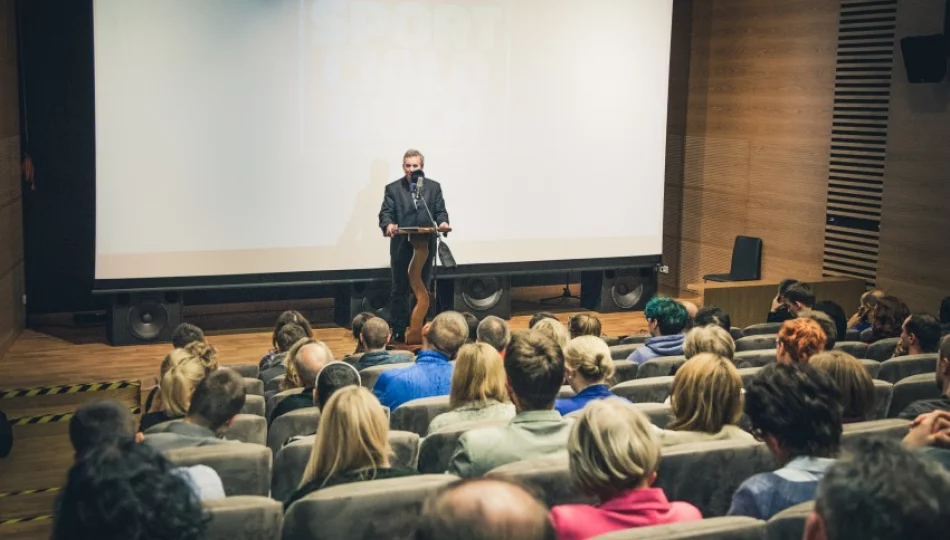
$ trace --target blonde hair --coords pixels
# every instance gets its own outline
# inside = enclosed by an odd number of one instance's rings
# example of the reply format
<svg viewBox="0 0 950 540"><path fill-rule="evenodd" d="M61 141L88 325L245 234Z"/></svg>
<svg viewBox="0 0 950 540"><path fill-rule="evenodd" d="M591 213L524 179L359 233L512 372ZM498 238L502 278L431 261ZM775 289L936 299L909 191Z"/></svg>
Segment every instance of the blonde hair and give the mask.
<svg viewBox="0 0 950 540"><path fill-rule="evenodd" d="M182 358L168 369L162 378L161 384L162 407L168 416L175 417L182 417L187 414L191 403L192 396L199 383L209 372L200 359L191 355Z"/></svg>
<svg viewBox="0 0 950 540"><path fill-rule="evenodd" d="M557 319L545 318L536 323L532 330L539 331L547 337L551 339L563 350L567 345L570 340L570 335L566 327Z"/></svg>
<svg viewBox="0 0 950 540"><path fill-rule="evenodd" d="M196 341L189 344L182 348L174 349L165 356L160 367L160 380L173 367L178 365L186 359L193 358L199 361L208 373L218 368L219 364L217 356L217 350L212 346L204 342Z"/></svg>
<svg viewBox="0 0 950 540"><path fill-rule="evenodd" d="M284 379L280 385L281 391L305 387L307 382L301 374L297 357L301 349L306 346L312 344L320 348L331 362L334 358L332 352L324 342L310 338L302 338L295 343L288 351L284 360L284 365L286 369Z"/></svg>
<svg viewBox="0 0 950 540"><path fill-rule="evenodd" d="M827 373L834 381L839 390L843 417L851 421L861 421L866 419L873 409L875 404L875 390L873 381L867 370L861 362L851 355L839 350L833 350L817 354L808 361L810 365Z"/></svg>
<svg viewBox="0 0 950 540"><path fill-rule="evenodd" d="M581 412L571 431L567 445L570 473L575 484L584 492L606 498L640 486L658 469L660 458L660 443L646 415L627 402L616 398L608 398L589 403Z"/></svg>
<svg viewBox="0 0 950 540"><path fill-rule="evenodd" d="M379 468L389 468L391 449L388 439L388 419L382 406L368 389L357 386L348 386L335 391L321 411L320 425L315 438L312 453L302 478L301 486L321 477L325 481L336 474L369 470L371 479Z"/></svg>
<svg viewBox="0 0 950 540"><path fill-rule="evenodd" d="M722 357L709 353L702 353L688 360L676 373L671 388L671 405L674 418L667 428L674 431L689 431L711 433L717 433L726 425L735 425L742 415L742 379L732 362Z"/></svg>
<svg viewBox="0 0 950 540"><path fill-rule="evenodd" d="M575 338L584 335L600 337L602 330L602 325L600 319L594 315L583 313L572 316L568 321L568 328L571 338Z"/></svg>
<svg viewBox="0 0 950 540"><path fill-rule="evenodd" d="M584 335L572 339L563 350L564 357L566 366L578 373L587 381L597 383L612 378L615 372L615 368L609 348L602 338L589 335Z"/></svg>
<svg viewBox="0 0 950 540"><path fill-rule="evenodd" d="M455 367L453 372L449 405L452 410L468 403L485 403L491 399L501 402L508 402L508 396L506 386L506 376L503 359L497 350L487 343L475 343L462 346L458 353Z"/></svg>
<svg viewBox="0 0 950 540"><path fill-rule="evenodd" d="M683 347L685 357L689 359L701 353L711 353L729 360L733 362L735 354L735 342L730 333L721 327L716 325L708 325L703 327L695 327L686 334Z"/></svg>

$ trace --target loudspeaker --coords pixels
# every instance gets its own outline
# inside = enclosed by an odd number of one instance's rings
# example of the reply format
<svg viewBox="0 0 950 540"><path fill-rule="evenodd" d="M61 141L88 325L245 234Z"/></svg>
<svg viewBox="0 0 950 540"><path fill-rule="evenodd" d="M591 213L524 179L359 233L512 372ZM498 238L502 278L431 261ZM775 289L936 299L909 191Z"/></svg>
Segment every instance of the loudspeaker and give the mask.
<svg viewBox="0 0 950 540"><path fill-rule="evenodd" d="M340 326L349 328L353 318L360 312L368 311L388 319L383 311L387 309L389 304L391 285L389 281L370 281L368 282L358 282L341 285L336 288L334 299L334 321Z"/></svg>
<svg viewBox="0 0 950 540"><path fill-rule="evenodd" d="M656 294L657 282L655 268L645 268L599 271L585 271L581 273L581 305L586 309L601 313L624 311L642 310L648 301Z"/></svg>
<svg viewBox="0 0 950 540"><path fill-rule="evenodd" d="M439 288L440 306L446 306L445 300L451 299L451 309L460 312L470 312L481 320L491 314L509 320L511 316L511 295L510 278L506 276L479 276L473 277L439 281Z"/></svg>
<svg viewBox="0 0 950 540"><path fill-rule="evenodd" d="M947 74L948 48L947 38L941 34L936 35L907 37L901 40L901 49L908 77L909 83L938 83L944 80Z"/></svg>
<svg viewBox="0 0 950 540"><path fill-rule="evenodd" d="M174 329L182 323L182 294L178 292L140 292L136 293L122 293L113 297L108 317L107 336L110 343L115 346L168 342Z"/></svg>

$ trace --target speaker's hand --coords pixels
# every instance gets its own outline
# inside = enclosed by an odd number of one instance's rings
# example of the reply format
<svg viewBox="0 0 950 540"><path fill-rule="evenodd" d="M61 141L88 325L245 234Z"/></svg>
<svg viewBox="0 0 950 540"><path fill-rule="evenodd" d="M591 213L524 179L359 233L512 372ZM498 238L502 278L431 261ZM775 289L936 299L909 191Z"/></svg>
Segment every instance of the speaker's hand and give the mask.
<svg viewBox="0 0 950 540"><path fill-rule="evenodd" d="M399 228L397 224L389 224L386 228L385 236L392 238L398 230Z"/></svg>

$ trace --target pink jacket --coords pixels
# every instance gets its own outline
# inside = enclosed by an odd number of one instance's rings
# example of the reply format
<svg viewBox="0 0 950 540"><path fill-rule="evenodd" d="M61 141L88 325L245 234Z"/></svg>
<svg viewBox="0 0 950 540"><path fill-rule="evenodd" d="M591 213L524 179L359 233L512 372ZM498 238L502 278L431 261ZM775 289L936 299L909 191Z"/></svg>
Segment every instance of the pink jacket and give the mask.
<svg viewBox="0 0 950 540"><path fill-rule="evenodd" d="M628 491L596 506L576 504L555 506L551 512L550 517L557 532L559 540L582 540L617 530L687 521L702 520L701 512L695 507L685 502L669 502L661 488L646 488Z"/></svg>

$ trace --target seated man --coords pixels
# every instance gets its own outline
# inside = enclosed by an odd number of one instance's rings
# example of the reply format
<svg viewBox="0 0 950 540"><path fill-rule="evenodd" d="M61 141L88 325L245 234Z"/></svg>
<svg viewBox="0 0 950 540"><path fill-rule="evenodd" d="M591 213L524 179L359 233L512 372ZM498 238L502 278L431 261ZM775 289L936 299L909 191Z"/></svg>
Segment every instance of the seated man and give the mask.
<svg viewBox="0 0 950 540"><path fill-rule="evenodd" d="M937 410L941 410L950 411L950 336L945 336L942 340L939 349L935 375L936 379L936 383L941 392L941 397L934 399L919 400L912 403L900 413L898 417L902 419L912 420L916 419L919 415L928 413Z"/></svg>
<svg viewBox="0 0 950 540"><path fill-rule="evenodd" d="M489 427L471 430L461 435L449 464L448 473L464 477L482 476L489 471L504 464L558 452L565 451L572 423L564 419L554 408L556 397L564 380L565 366L562 351L553 341L536 330L514 334L506 351L504 365L507 378L507 391L518 413L507 426Z"/></svg>
<svg viewBox="0 0 950 540"><path fill-rule="evenodd" d="M303 390L301 393L287 396L276 406L269 420L270 423L282 415L294 410L311 407L314 401L314 391L317 374L334 360L332 353L328 347L322 342L308 343L300 348L292 360L294 364L294 370Z"/></svg>
<svg viewBox="0 0 950 540"><path fill-rule="evenodd" d="M683 333L688 321L688 314L686 308L674 299L660 296L650 299L645 308L645 316L648 321L651 337L646 340L644 346L633 351L626 360L641 364L653 358L668 356L678 356L683 355L683 342L685 337Z"/></svg>
<svg viewBox="0 0 950 540"><path fill-rule="evenodd" d="M447 311L438 315L423 328L423 349L417 354L415 364L410 367L385 371L380 374L374 387L373 392L384 406L394 410L405 402L415 399L449 394L454 366L450 362L468 338L468 325L464 317L457 312Z"/></svg>
<svg viewBox="0 0 950 540"><path fill-rule="evenodd" d="M363 354L355 366L359 370L379 365L398 363L404 361L385 349L391 340L392 334L390 327L384 319L377 317L373 317L362 324L359 338L363 350Z"/></svg>
<svg viewBox="0 0 950 540"><path fill-rule="evenodd" d="M511 338L511 334L507 322L499 317L495 316L488 316L479 323L476 330L476 341L479 342L487 343L501 353L505 350Z"/></svg>
<svg viewBox="0 0 950 540"><path fill-rule="evenodd" d="M275 341L278 353L264 358L260 366L260 374L258 378L266 384L275 378L286 373L286 367L284 363L288 352L293 346L297 342L308 337L306 330L303 326L293 323L286 324L277 332Z"/></svg>
<svg viewBox="0 0 950 540"><path fill-rule="evenodd" d="M789 311L788 307L784 301L784 293L791 285L797 283L796 279L786 278L779 283L777 293L772 302L770 310L768 314L766 322L771 323L779 322L780 323L790 319L795 318L795 315Z"/></svg>
<svg viewBox="0 0 950 540"><path fill-rule="evenodd" d="M203 378L193 394L188 412L184 419L169 422L156 427L159 431L145 436L145 442L160 451L164 452L172 449L225 443L229 442L219 437L231 424L234 418L243 409L246 399L246 392L242 377L231 369L219 368Z"/></svg>
<svg viewBox="0 0 950 540"><path fill-rule="evenodd" d="M893 357L908 355L916 355L937 352L940 345L941 333L939 322L936 318L928 314L912 314L904 320L899 342L894 352Z"/></svg>
<svg viewBox="0 0 950 540"><path fill-rule="evenodd" d="M90 452L100 451L104 447L113 447L125 442L142 443L143 433L135 431L135 420L128 408L114 401L98 401L83 404L69 421L69 435L77 461ZM201 500L209 500L225 498L225 494L222 482L217 472L204 464L190 467L179 467L172 471L185 478Z"/></svg>
<svg viewBox="0 0 950 540"><path fill-rule="evenodd" d="M174 348L183 348L193 342L206 342L203 331L196 325L188 323L182 323L173 330L171 337L171 341Z"/></svg>
<svg viewBox="0 0 950 540"><path fill-rule="evenodd" d="M694 327L704 327L710 325L715 325L720 327L727 332L731 332L731 318L723 309L715 306L705 306L697 312L694 322Z"/></svg>
<svg viewBox="0 0 950 540"><path fill-rule="evenodd" d="M359 374L353 366L344 362L334 362L329 364L321 370L316 379L316 386L313 395L313 405L319 409L322 410L333 394L340 389L349 386L358 386L362 383Z"/></svg>
<svg viewBox="0 0 950 540"><path fill-rule="evenodd" d="M801 282L796 282L791 284L787 287L782 295L782 299L784 304L792 315L796 318L801 310L810 309L815 305L815 295L812 288L808 284Z"/></svg>
<svg viewBox="0 0 950 540"><path fill-rule="evenodd" d="M364 324L369 320L376 316L373 312L365 311L356 315L351 322L351 331L354 339L356 339L358 343L356 348L352 354L357 354L365 352L366 350L360 338Z"/></svg>

